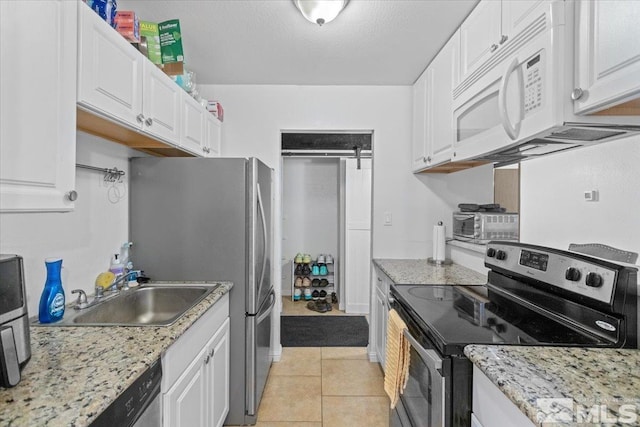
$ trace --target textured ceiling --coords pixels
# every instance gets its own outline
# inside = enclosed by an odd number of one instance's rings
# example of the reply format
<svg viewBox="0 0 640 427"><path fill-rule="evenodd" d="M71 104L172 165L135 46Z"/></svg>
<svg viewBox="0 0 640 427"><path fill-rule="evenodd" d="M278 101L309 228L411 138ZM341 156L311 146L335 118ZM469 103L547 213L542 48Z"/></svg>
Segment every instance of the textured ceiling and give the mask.
<svg viewBox="0 0 640 427"><path fill-rule="evenodd" d="M290 0L222 0L174 1L118 0L118 10L134 10L142 20L161 21L175 18L180 19L187 68L195 71L198 84L283 84L306 85L411 85L479 0L351 0L336 20L320 27L305 20Z"/></svg>

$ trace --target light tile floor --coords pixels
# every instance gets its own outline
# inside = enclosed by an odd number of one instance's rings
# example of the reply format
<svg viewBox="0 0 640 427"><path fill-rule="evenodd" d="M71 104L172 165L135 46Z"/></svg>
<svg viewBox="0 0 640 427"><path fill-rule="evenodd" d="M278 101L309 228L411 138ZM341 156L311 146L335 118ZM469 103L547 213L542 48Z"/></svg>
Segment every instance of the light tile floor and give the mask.
<svg viewBox="0 0 640 427"><path fill-rule="evenodd" d="M272 365L258 413L258 421L255 427L388 427L389 409L389 400L383 389L383 375L379 366L368 361L365 347L317 347L313 348L285 347L280 361Z"/></svg>

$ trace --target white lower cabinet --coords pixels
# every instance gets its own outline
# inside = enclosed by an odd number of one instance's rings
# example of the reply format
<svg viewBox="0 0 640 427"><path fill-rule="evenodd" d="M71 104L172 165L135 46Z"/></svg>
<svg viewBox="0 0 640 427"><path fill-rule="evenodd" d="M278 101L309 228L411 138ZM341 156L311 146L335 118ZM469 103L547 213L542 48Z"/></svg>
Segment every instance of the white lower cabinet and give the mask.
<svg viewBox="0 0 640 427"><path fill-rule="evenodd" d="M373 314L373 344L376 358L384 371L385 365L386 351L387 327L389 307L388 302L389 289L391 281L382 271L376 268L376 275L375 298Z"/></svg>
<svg viewBox="0 0 640 427"><path fill-rule="evenodd" d="M480 369L474 366L473 371L472 402L472 427L509 427L513 426L524 427L534 427L533 422L504 394L500 390Z"/></svg>
<svg viewBox="0 0 640 427"><path fill-rule="evenodd" d="M228 293L209 310L170 347L162 357L163 373L162 385L163 427L218 427L223 425L229 409L229 342Z"/></svg>

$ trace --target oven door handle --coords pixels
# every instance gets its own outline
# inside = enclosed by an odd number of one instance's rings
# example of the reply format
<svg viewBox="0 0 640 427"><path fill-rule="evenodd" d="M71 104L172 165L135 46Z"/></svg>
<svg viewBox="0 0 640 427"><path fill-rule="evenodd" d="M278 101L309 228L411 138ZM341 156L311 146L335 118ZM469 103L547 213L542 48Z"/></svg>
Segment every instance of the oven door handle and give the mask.
<svg viewBox="0 0 640 427"><path fill-rule="evenodd" d="M403 332L405 337L414 348L419 355L425 360L430 362L430 365L434 367L442 376L442 361L438 355L434 350L430 349L426 349L421 345L418 342L410 333L406 328Z"/></svg>

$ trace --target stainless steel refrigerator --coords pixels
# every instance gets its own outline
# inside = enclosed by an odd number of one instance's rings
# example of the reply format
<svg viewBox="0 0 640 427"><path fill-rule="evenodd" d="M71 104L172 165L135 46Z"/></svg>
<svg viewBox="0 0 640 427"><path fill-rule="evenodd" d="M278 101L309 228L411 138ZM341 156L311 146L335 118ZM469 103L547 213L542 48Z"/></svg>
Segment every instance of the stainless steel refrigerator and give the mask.
<svg viewBox="0 0 640 427"><path fill-rule="evenodd" d="M135 158L131 160L130 199L130 235L133 246L132 258L137 268L142 268L153 280L228 280L234 283L230 296L230 406L225 425L255 424L259 404L272 360L270 344L271 328L271 312L276 301L271 279L272 222L271 218L272 170L256 158Z"/></svg>

